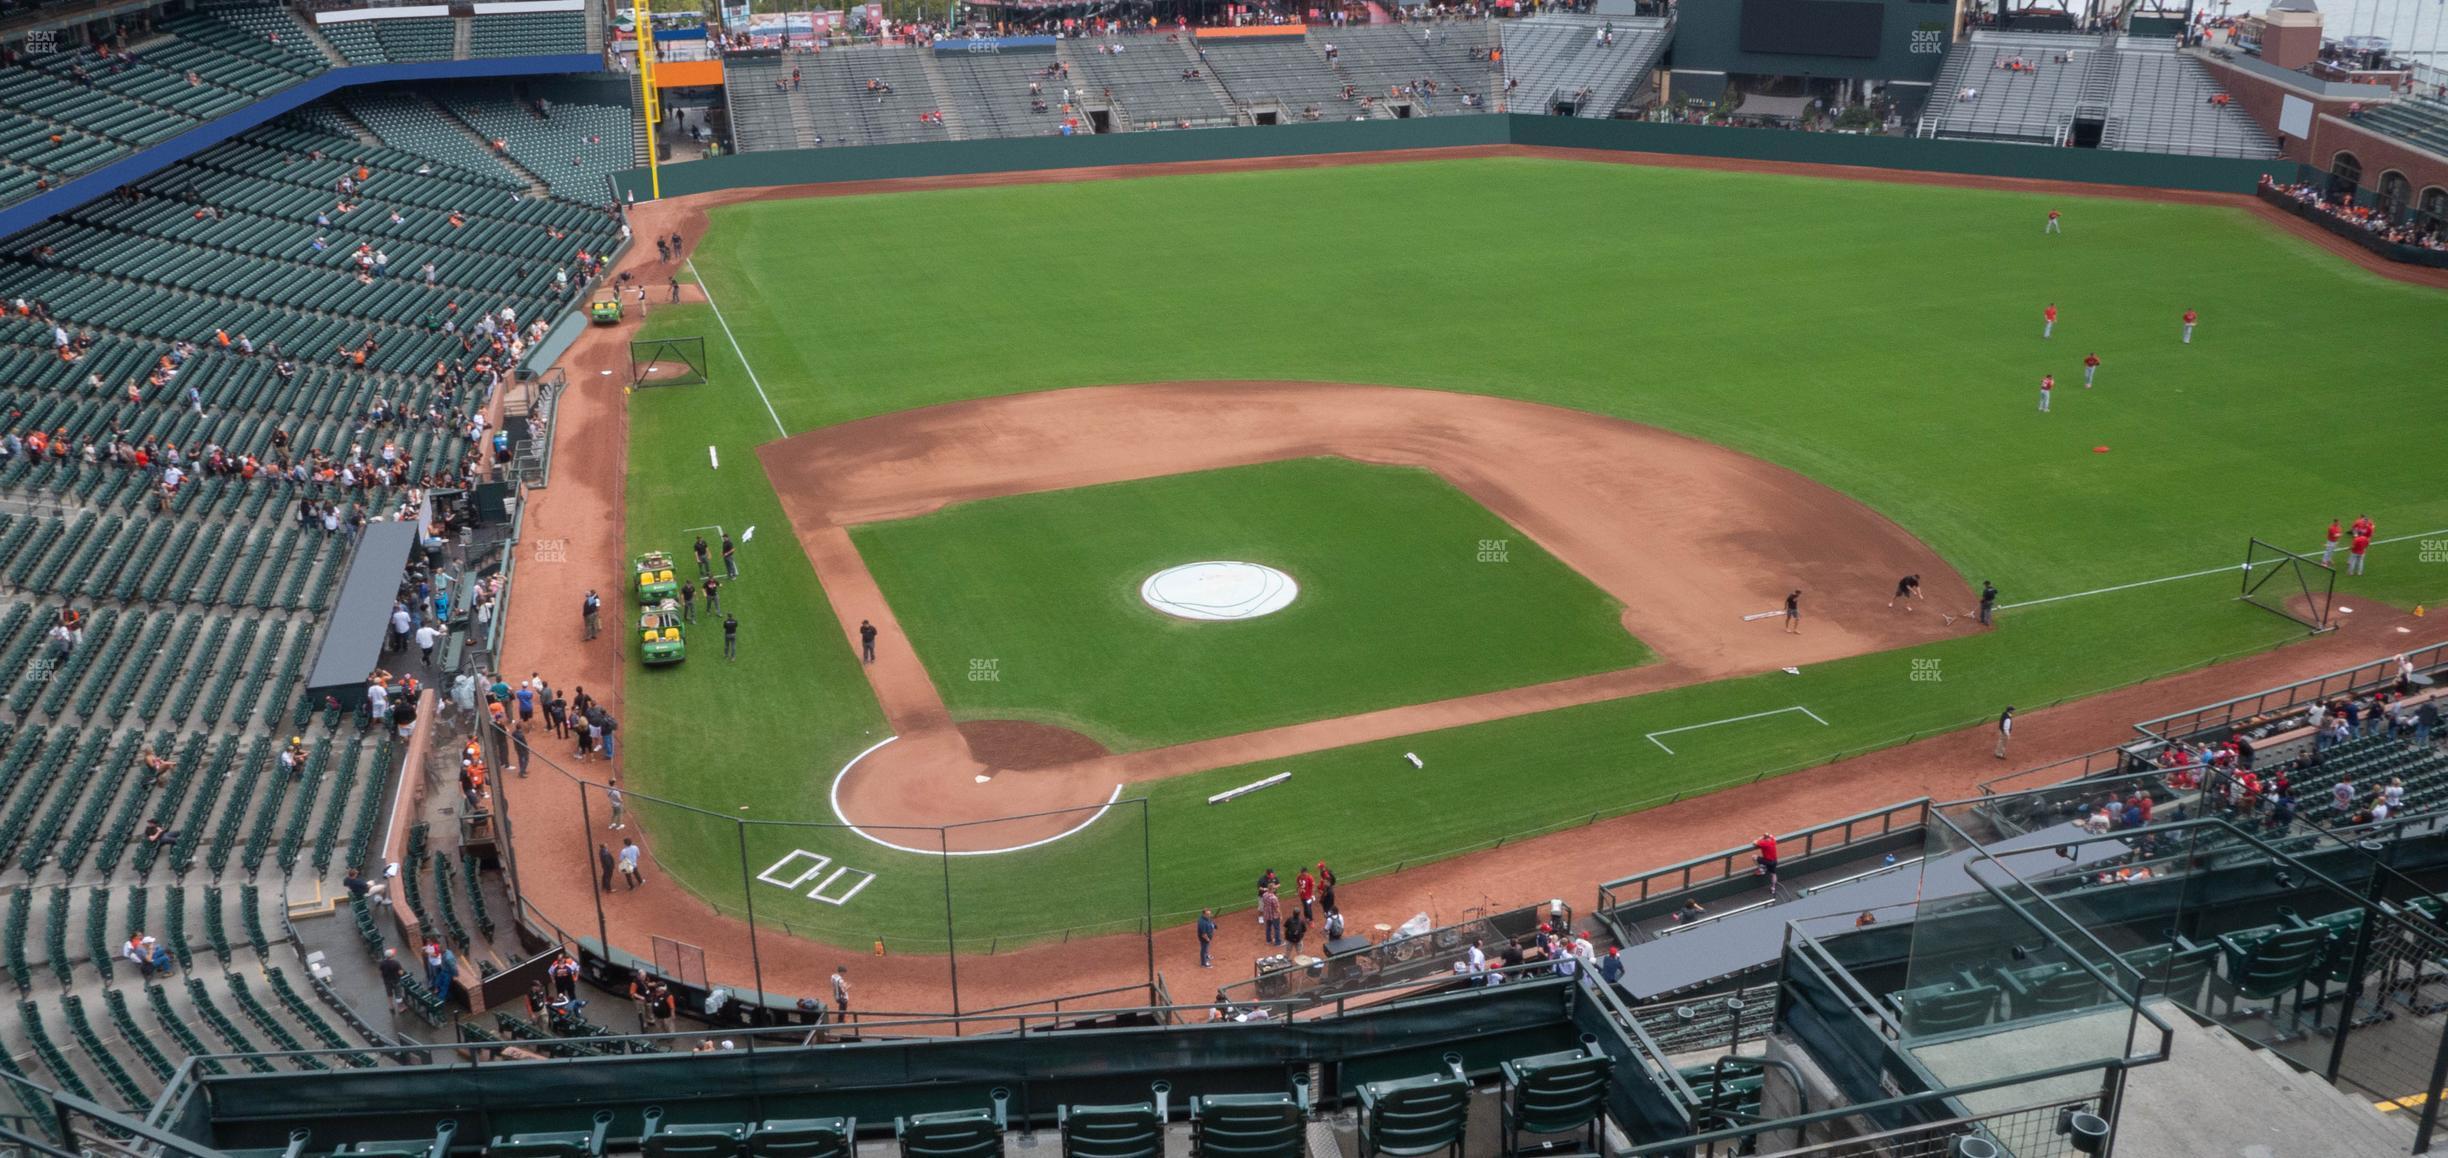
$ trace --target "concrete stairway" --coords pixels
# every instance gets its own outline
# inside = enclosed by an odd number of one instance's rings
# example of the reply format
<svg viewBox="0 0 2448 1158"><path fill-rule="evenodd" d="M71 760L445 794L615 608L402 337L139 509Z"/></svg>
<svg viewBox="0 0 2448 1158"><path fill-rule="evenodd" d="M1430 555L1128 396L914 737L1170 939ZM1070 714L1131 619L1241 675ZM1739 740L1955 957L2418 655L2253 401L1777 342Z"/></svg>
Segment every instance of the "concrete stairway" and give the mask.
<svg viewBox="0 0 2448 1158"><path fill-rule="evenodd" d="M2381 1158L2412 1153L2414 1113L2379 1114L2369 1098L2333 1087L2265 1050L2254 1048L2218 1026L2202 1024L2163 1002L2153 1007L2175 1030L2170 1060L2131 1071L2116 1136L2116 1153L2166 1158L2271 1158L2288 1155L2322 1155L2326 1158Z"/></svg>

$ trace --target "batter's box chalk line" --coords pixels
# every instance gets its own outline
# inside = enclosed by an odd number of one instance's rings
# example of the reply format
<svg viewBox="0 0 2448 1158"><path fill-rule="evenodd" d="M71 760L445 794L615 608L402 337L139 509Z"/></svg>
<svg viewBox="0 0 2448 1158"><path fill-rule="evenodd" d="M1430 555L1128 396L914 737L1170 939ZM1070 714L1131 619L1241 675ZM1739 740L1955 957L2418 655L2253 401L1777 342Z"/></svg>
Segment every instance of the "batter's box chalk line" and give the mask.
<svg viewBox="0 0 2448 1158"><path fill-rule="evenodd" d="M1675 755L1674 750L1658 737L1708 728L1720 725L1765 718L1798 711L1824 727L1831 725L1806 706L1794 705L1786 707L1646 733L1645 737L1670 755Z"/></svg>
<svg viewBox="0 0 2448 1158"><path fill-rule="evenodd" d="M844 905L875 879L877 874L845 865L835 866L831 857L801 849L793 849L774 864L757 874L757 880L793 891L815 879L818 883L806 893L807 898L838 906Z"/></svg>

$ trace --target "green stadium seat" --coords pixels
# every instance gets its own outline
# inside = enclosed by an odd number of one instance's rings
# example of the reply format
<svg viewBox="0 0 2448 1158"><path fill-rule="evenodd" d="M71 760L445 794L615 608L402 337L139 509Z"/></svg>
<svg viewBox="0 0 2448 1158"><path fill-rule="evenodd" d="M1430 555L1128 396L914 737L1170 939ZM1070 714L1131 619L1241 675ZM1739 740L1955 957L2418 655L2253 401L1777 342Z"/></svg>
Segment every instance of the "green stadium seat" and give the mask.
<svg viewBox="0 0 2448 1158"><path fill-rule="evenodd" d="M305 1158L311 1141L311 1131L303 1127L291 1130L286 1145L278 1148L236 1149L222 1151L229 1158Z"/></svg>
<svg viewBox="0 0 2448 1158"><path fill-rule="evenodd" d="M1203 1158L1300 1158L1307 1153L1305 1122L1309 1107L1309 1089L1306 1075L1297 1075L1293 1094L1222 1094L1191 1098L1189 1108L1195 1151Z"/></svg>
<svg viewBox="0 0 2448 1158"><path fill-rule="evenodd" d="M2181 1006L2199 1009L2203 984L2217 964L2221 951L2219 945L2196 945L2172 933L2169 941L2127 953L2122 960L2140 976L2144 994L2163 994Z"/></svg>
<svg viewBox="0 0 2448 1158"><path fill-rule="evenodd" d="M458 1129L456 1120L446 1120L436 1123L434 1136L429 1140L377 1141L345 1144L332 1151L334 1158L449 1158L451 1146Z"/></svg>
<svg viewBox="0 0 2448 1158"><path fill-rule="evenodd" d="M1456 1055L1447 1055L1448 1073L1365 1083L1358 1090L1360 1104L1358 1131L1361 1158L1384 1154L1406 1157L1442 1152L1459 1156L1466 1132L1472 1087Z"/></svg>
<svg viewBox="0 0 2448 1158"><path fill-rule="evenodd" d="M2214 981L2213 993L2224 1000L2227 1013L2233 1015L2238 1000L2272 1000L2302 987L2326 959L2331 932L2327 927L2299 924L2291 926L2269 925L2224 934L2216 938L2225 955L2225 973Z"/></svg>
<svg viewBox="0 0 2448 1158"><path fill-rule="evenodd" d="M1614 1059L1584 1048L1504 1061L1500 1066L1504 1087L1502 1121L1504 1154L1520 1155L1524 1135L1552 1136L1585 1133L1585 1152L1600 1152L1600 1132Z"/></svg>
<svg viewBox="0 0 2448 1158"><path fill-rule="evenodd" d="M507 1138L495 1137L487 1148L487 1158L601 1158L614 1114L608 1110L595 1112L588 1130L517 1134Z"/></svg>
<svg viewBox="0 0 2448 1158"><path fill-rule="evenodd" d="M1164 1148L1165 1106L1168 1084L1157 1082L1156 1101L1114 1105L1066 1105L1057 1107L1058 1127L1066 1158L1161 1158Z"/></svg>
<svg viewBox="0 0 2448 1158"><path fill-rule="evenodd" d="M1985 1024L1991 1019L2001 996L1999 986L1979 983L1967 975L1954 981L1940 982L1888 995L1899 1014L1905 1031L1916 1036L1960 1031Z"/></svg>
<svg viewBox="0 0 2448 1158"><path fill-rule="evenodd" d="M644 1158L740 1158L746 1151L745 1143L748 1125L738 1122L689 1124L667 1124L664 1108L657 1106L647 1108L644 1113L644 1125L639 1144Z"/></svg>
<svg viewBox="0 0 2448 1158"><path fill-rule="evenodd" d="M1008 1092L998 1089L992 1093L992 1108L917 1114L895 1119L895 1132L902 1158L1000 1158L1007 1121Z"/></svg>
<svg viewBox="0 0 2448 1158"><path fill-rule="evenodd" d="M856 1119L847 1117L775 1119L760 1122L751 1131L747 1140L749 1153L756 1158L854 1158L857 1129Z"/></svg>
<svg viewBox="0 0 2448 1158"><path fill-rule="evenodd" d="M2018 1019L2091 1008L2100 1004L2107 996L2104 987L2089 973L2071 963L2053 962L2018 968L1997 967L1995 975L2006 995L2010 1016Z"/></svg>

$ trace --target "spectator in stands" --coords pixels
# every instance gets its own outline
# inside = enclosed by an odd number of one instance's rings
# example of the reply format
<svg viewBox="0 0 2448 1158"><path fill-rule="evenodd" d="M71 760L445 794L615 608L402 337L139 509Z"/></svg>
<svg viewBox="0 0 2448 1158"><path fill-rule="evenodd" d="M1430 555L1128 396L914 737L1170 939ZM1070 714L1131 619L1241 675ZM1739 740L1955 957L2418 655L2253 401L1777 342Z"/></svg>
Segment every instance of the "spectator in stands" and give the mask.
<svg viewBox="0 0 2448 1158"><path fill-rule="evenodd" d="M378 971L391 1008L396 1013L405 1007L399 990L405 972L404 968L397 960L395 948L386 947L378 966Z"/></svg>
<svg viewBox="0 0 2448 1158"><path fill-rule="evenodd" d="M580 970L576 959L565 948L548 967L548 974L556 991L565 996L575 997Z"/></svg>
<svg viewBox="0 0 2448 1158"><path fill-rule="evenodd" d="M153 952L156 942L139 930L134 930L123 946L121 952L122 957L134 963L145 978L153 978Z"/></svg>
<svg viewBox="0 0 2448 1158"><path fill-rule="evenodd" d="M343 884L351 899L365 901L370 905L390 905L387 891L377 892L366 877L362 866L353 866L348 869Z"/></svg>

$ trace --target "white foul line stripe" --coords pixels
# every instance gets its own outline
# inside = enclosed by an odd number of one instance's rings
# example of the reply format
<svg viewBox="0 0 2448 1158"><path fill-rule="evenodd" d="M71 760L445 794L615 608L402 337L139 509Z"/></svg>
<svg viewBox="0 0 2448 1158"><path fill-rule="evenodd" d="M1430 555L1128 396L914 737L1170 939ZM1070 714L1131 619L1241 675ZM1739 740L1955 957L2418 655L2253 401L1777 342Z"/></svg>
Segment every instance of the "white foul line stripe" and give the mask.
<svg viewBox="0 0 2448 1158"><path fill-rule="evenodd" d="M779 435L787 437L788 432L779 419L754 370L710 292L710 288L696 269L692 257L687 260L688 268L705 295L708 304L745 370L776 428Z"/></svg>
<svg viewBox="0 0 2448 1158"><path fill-rule="evenodd" d="M987 856L1020 852L1057 842L1081 832L1103 817L1119 799L1126 785L1118 782L1107 801L1085 820L1057 834L1031 842L999 849L959 850L932 849L906 846L887 841L848 821L839 804L839 788L851 769L868 755L896 740L898 736L888 736L852 758L837 774L828 793L833 810L851 832L877 845L897 851L928 856Z"/></svg>
<svg viewBox="0 0 2448 1158"><path fill-rule="evenodd" d="M1996 610L2008 610L2042 605L2059 601L2220 574L2231 574L2251 569L2251 564L2240 563L2234 566L2217 567L2176 575L2138 581L2079 592L1999 605ZM2412 540L2448 536L2448 528L2373 540L2369 546L2379 546ZM2274 565L2284 560L2273 559L2265 562ZM2298 552L2299 555L2309 556L2310 552Z"/></svg>

